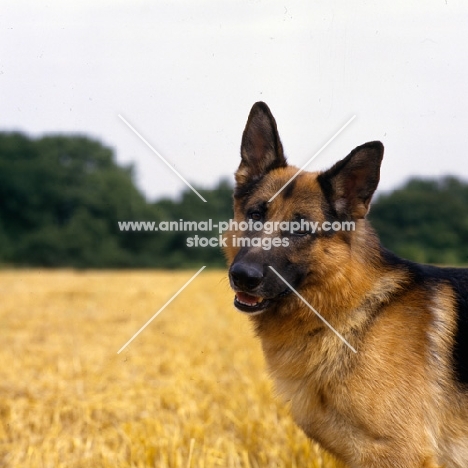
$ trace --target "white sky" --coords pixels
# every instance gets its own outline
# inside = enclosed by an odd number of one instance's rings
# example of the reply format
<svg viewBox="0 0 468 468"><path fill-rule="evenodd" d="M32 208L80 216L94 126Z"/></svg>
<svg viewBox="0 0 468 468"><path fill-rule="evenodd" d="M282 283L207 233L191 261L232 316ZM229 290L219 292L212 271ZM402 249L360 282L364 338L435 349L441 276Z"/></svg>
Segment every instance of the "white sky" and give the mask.
<svg viewBox="0 0 468 468"><path fill-rule="evenodd" d="M465 156L468 141L468 2L433 0L379 2L358 0L283 1L271 0L154 0L8 1L0 10L0 131L19 130L35 136L59 132L88 134L115 148L119 163L136 163L138 184L149 198L178 194L185 185L117 118L120 112L186 179L200 186L213 186L221 176L231 177L239 162L239 141L252 103L263 99L275 115L289 162L301 167L354 113L358 117L311 165L309 170L324 169L366 141L380 139L386 147L380 187L387 190L404 182L410 175L433 176L450 173L468 178Z"/></svg>

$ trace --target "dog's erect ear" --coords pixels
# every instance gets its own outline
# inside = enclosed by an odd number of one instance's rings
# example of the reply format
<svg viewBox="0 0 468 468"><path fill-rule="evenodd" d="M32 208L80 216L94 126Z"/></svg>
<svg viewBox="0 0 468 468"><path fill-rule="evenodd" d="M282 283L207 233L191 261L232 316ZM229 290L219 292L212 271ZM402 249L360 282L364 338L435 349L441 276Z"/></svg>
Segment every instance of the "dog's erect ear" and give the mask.
<svg viewBox="0 0 468 468"><path fill-rule="evenodd" d="M381 142L373 141L356 148L344 159L336 163L333 167L319 175L318 180L327 199L339 218L352 219L364 218L367 214L372 196L377 187L380 176L380 167L384 152L384 148Z"/></svg>
<svg viewBox="0 0 468 468"><path fill-rule="evenodd" d="M270 110L266 104L262 102L257 102L252 108L242 137L241 152L241 162L235 176L238 186L242 186L257 181L270 170L287 165L284 155L275 120Z"/></svg>

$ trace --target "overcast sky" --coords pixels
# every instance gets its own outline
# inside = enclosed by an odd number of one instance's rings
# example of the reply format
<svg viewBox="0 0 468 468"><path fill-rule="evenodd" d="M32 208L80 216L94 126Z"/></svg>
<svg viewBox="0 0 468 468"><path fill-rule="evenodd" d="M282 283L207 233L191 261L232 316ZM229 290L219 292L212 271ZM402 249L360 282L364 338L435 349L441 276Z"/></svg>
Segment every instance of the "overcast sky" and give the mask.
<svg viewBox="0 0 468 468"><path fill-rule="evenodd" d="M435 176L449 173L468 178L466 155L468 144L468 2L447 0L395 1L390 2L364 1L190 0L146 1L95 0L39 1L11 0L2 4L0 15L0 131L19 130L38 137L46 133L85 133L114 148L119 162L136 164L138 185L150 199L179 193L185 186L124 124L117 114L124 116L186 179L198 185L212 187L221 176L231 177L238 164L240 138L252 103L262 99L273 109L289 162L301 167L353 114L357 117L310 166L310 170L324 169L366 141L380 139L386 147L380 187L387 190L403 183L410 175Z"/></svg>

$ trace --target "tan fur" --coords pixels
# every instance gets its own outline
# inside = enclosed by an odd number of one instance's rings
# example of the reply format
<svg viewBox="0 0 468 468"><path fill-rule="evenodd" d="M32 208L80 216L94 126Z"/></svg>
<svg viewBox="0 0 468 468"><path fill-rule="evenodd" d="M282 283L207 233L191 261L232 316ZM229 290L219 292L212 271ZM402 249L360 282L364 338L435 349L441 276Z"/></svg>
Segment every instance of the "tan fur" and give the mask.
<svg viewBox="0 0 468 468"><path fill-rule="evenodd" d="M318 237L308 247L284 252L257 252L261 262L268 263L273 255L288 255L288 262L309 265L308 274L300 285L300 294L358 351L354 354L294 293L287 296L273 309L251 317L256 332L261 341L268 369L280 394L291 403L292 416L305 433L352 468L468 468L468 392L455 381L451 365L451 355L456 324L454 293L449 285L441 283L436 292L429 297L425 288L411 285L408 272L401 268L389 266L380 257L379 242L362 213L364 202L355 208L357 231ZM323 207L326 202L318 181L318 173L303 173L297 179L293 195L288 198L279 195L268 206L268 220L290 220L298 211L320 222L325 220ZM234 198L235 221L245 220L246 209L258 201L268 200L298 169L287 165L268 171L248 195ZM228 243L226 254L229 264L234 262L240 249ZM249 179L244 162L237 177L243 184ZM230 232L228 239L243 233ZM276 231L270 237L281 235Z"/></svg>

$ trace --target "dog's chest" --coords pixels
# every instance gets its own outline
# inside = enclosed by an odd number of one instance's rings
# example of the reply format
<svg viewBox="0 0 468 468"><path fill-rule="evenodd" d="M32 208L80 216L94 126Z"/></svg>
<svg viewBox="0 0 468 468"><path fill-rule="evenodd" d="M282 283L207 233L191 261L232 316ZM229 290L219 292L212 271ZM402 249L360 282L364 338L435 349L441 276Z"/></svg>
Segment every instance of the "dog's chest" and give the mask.
<svg viewBox="0 0 468 468"><path fill-rule="evenodd" d="M291 404L291 412L295 421L304 431L311 438L331 449L331 439L336 440L337 430L343 432L343 436L348 438L353 428L348 426L348 410L352 405L351 396L347 387L347 377L353 357L345 344L337 337L325 330L311 339L305 338L301 340L296 334L294 342L269 341L266 337L261 338L268 369L274 381L276 390L285 400Z"/></svg>

